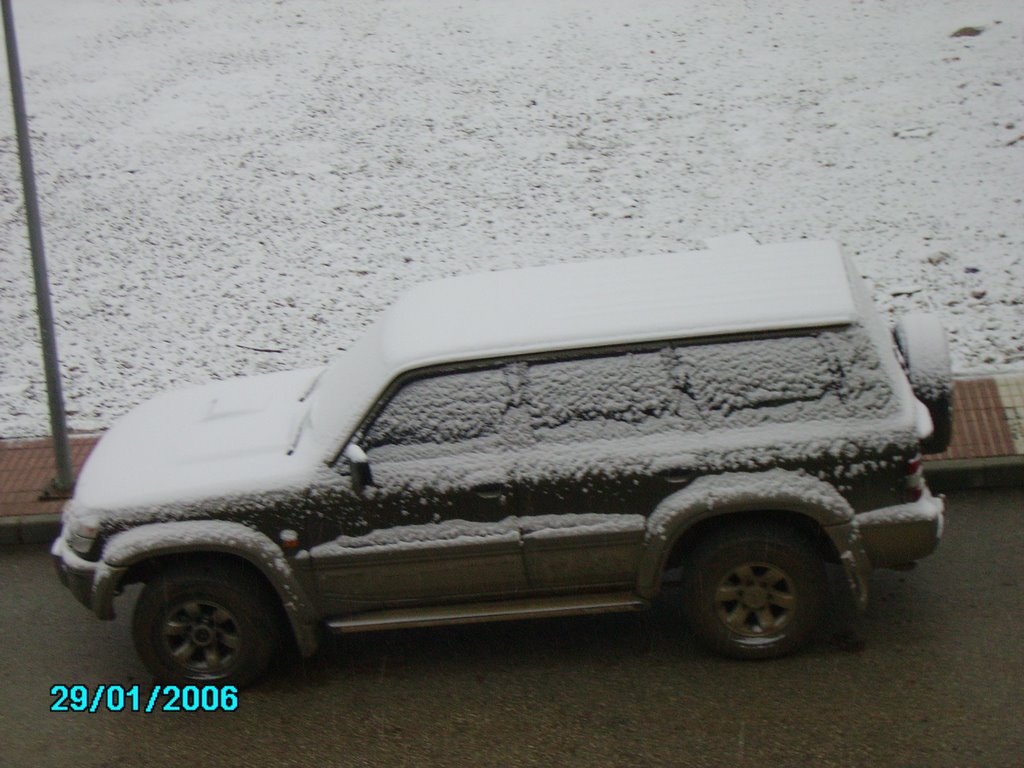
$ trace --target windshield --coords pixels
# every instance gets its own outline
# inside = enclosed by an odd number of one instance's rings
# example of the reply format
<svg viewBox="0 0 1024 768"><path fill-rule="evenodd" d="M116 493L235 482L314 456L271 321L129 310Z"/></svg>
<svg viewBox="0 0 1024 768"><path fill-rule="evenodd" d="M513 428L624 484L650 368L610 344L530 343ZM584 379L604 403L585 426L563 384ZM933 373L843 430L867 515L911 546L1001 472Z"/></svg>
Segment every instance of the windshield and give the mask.
<svg viewBox="0 0 1024 768"><path fill-rule="evenodd" d="M307 416L309 433L331 460L341 451L346 441L361 419L387 384L390 371L383 358L380 345L380 326L376 323L369 327L364 335L327 367L316 383L310 396L310 406Z"/></svg>

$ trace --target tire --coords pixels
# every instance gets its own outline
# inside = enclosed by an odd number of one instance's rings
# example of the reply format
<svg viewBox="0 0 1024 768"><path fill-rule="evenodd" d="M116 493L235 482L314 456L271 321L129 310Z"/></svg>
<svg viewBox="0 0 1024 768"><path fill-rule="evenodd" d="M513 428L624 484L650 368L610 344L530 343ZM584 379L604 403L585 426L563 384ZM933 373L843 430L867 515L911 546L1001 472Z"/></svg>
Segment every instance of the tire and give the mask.
<svg viewBox="0 0 1024 768"><path fill-rule="evenodd" d="M181 685L206 684L245 686L257 679L265 670L280 641L280 630L275 609L260 578L245 568L223 564L194 564L188 567L177 567L163 571L147 583L135 607L132 631L137 653L158 682Z"/></svg>
<svg viewBox="0 0 1024 768"><path fill-rule="evenodd" d="M738 659L761 659L778 657L794 652L803 645L818 625L825 602L827 585L824 563L809 540L790 529L776 526L743 525L719 530L700 542L684 563L683 611L693 632L706 647L719 654Z"/></svg>
<svg viewBox="0 0 1024 768"><path fill-rule="evenodd" d="M922 452L928 454L940 453L948 448L952 434L952 372L946 334L939 320L933 315L922 313L912 313L899 318L893 334L915 397L927 407L932 419L934 430L932 435L921 442Z"/></svg>

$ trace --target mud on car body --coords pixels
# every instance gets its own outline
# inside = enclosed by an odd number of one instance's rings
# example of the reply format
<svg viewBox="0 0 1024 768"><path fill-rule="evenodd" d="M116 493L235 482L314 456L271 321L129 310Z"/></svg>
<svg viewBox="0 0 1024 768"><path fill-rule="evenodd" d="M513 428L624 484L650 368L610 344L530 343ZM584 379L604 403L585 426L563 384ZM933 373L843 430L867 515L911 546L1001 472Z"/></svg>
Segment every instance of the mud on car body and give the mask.
<svg viewBox="0 0 1024 768"><path fill-rule="evenodd" d="M59 573L79 601L107 620L124 585L144 583L132 620L136 649L156 678L170 682L211 681L243 685L256 679L289 634L303 654L313 654L323 633L642 609L658 594L666 571L681 572L683 608L693 633L710 649L739 658L779 657L807 643L828 597L825 563L841 564L858 605L866 605L871 569L906 565L933 552L942 534L943 504L926 487L920 468L921 441L940 451L949 438L950 371L942 329L929 317L904 318L892 334L875 311L853 266L832 242L806 242L761 246L734 242L707 251L576 263L451 278L418 286L387 310L348 351L329 367L232 380L161 395L126 415L102 438L84 468L52 553Z"/></svg>

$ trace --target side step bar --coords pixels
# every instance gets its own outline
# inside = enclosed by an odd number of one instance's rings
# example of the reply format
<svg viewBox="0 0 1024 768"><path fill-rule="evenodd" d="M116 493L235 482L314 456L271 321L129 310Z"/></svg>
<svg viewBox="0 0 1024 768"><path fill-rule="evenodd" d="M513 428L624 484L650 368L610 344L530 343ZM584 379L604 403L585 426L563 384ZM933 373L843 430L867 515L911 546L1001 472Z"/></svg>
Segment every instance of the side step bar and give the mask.
<svg viewBox="0 0 1024 768"><path fill-rule="evenodd" d="M326 621L327 628L333 633L351 633L387 629L424 627L566 616L643 610L649 604L629 592L561 597L533 598L513 601L463 604L377 611Z"/></svg>

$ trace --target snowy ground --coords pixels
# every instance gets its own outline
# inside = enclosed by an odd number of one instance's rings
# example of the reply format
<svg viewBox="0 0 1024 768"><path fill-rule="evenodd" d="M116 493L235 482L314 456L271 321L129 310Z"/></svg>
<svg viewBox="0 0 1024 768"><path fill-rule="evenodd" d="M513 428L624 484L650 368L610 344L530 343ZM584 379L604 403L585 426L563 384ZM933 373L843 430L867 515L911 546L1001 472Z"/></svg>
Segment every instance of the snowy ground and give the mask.
<svg viewBox="0 0 1024 768"><path fill-rule="evenodd" d="M547 262L700 248L705 237L744 230L762 242L808 237L837 239L855 257L881 305L893 313L923 307L942 315L952 335L956 368L963 373L1024 367L1024 10L1021 0L778 0L774 3L580 0L15 0L71 427L96 430L156 391L188 382L319 364L347 345L377 312L413 283L443 275ZM10 117L0 120L0 437L39 435L49 430L13 133ZM980 36L950 36L967 24L982 28Z"/></svg>

